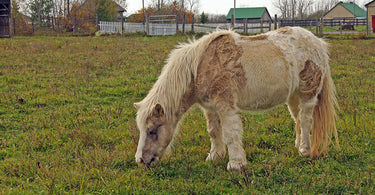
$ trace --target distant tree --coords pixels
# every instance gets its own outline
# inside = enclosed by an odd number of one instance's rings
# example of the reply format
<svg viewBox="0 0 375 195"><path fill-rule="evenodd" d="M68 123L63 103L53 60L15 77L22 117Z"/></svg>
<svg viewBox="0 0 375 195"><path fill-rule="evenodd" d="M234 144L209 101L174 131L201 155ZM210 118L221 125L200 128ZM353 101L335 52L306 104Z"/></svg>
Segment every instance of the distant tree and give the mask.
<svg viewBox="0 0 375 195"><path fill-rule="evenodd" d="M95 13L98 15L99 20L104 21L113 21L115 20L117 15L116 4L114 1L106 0L97 0L96 3Z"/></svg>
<svg viewBox="0 0 375 195"><path fill-rule="evenodd" d="M200 0L186 0L188 9L191 13L198 13L200 4Z"/></svg>
<svg viewBox="0 0 375 195"><path fill-rule="evenodd" d="M192 17L194 14L187 9L185 5L185 2L181 1L172 1L152 0L152 3L147 6L149 7L145 7L145 10L141 9L139 10L135 14L131 15L128 19L129 22L143 22L144 20L144 15L150 16L151 15L177 15L178 21L179 19L178 23L182 23L183 19L183 15L185 14L185 22L187 23L191 23Z"/></svg>
<svg viewBox="0 0 375 195"><path fill-rule="evenodd" d="M30 1L28 5L29 7L31 17L34 22L40 27L43 25L49 25L50 16L52 16L52 13L54 4L53 0L33 0L35 1Z"/></svg>
<svg viewBox="0 0 375 195"><path fill-rule="evenodd" d="M208 16L205 15L203 11L202 14L200 16L200 20L199 21L203 24L208 22Z"/></svg>
<svg viewBox="0 0 375 195"><path fill-rule="evenodd" d="M274 6L278 9L281 14L280 18L287 19L302 19L311 18L313 14L314 16L312 17L322 17L321 13L322 14L326 13L326 12L339 2L339 0L273 0L273 2Z"/></svg>
<svg viewBox="0 0 375 195"><path fill-rule="evenodd" d="M215 23L225 23L227 22L226 17L226 15L218 14L210 14L207 16L210 22Z"/></svg>
<svg viewBox="0 0 375 195"><path fill-rule="evenodd" d="M12 15L12 21L14 21L14 27L17 35L30 35L32 32L32 26L26 22L27 17L20 12L20 8L19 3L17 0L12 0L12 11L11 9Z"/></svg>

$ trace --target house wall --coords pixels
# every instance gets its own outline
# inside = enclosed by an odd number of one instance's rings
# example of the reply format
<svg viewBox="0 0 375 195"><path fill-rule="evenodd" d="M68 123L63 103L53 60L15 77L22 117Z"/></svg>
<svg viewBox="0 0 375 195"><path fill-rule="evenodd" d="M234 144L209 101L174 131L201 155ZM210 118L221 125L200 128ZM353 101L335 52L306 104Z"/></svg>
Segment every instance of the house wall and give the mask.
<svg viewBox="0 0 375 195"><path fill-rule="evenodd" d="M272 20L268 13L266 12L268 11L264 11L263 15L262 16L262 20L265 21L271 21Z"/></svg>
<svg viewBox="0 0 375 195"><path fill-rule="evenodd" d="M353 14L344 7L341 5L337 5L334 9L330 10L323 18L324 19L329 19L340 18L349 17L353 17Z"/></svg>
<svg viewBox="0 0 375 195"><path fill-rule="evenodd" d="M371 32L373 32L372 25L372 15L375 15L375 2L372 3L367 6L367 10L368 16L367 15L368 21L368 30Z"/></svg>

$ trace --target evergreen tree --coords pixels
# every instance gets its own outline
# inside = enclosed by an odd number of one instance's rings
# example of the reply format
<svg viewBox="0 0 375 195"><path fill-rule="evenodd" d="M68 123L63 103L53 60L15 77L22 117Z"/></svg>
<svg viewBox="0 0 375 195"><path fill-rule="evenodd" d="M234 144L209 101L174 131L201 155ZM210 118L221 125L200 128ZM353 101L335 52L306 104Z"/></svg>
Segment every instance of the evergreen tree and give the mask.
<svg viewBox="0 0 375 195"><path fill-rule="evenodd" d="M35 1L30 1L29 5L31 17L33 21L35 21L36 24L40 26L44 25L48 25L50 23L48 23L50 18L49 17L53 15L52 13L52 9L54 5L54 4L53 0L33 0Z"/></svg>
<svg viewBox="0 0 375 195"><path fill-rule="evenodd" d="M205 15L203 11L202 14L200 16L200 22L203 24L208 22L208 16Z"/></svg>
<svg viewBox="0 0 375 195"><path fill-rule="evenodd" d="M95 13L97 14L100 21L115 21L117 15L116 4L114 1L110 0L97 0L96 4L96 8Z"/></svg>

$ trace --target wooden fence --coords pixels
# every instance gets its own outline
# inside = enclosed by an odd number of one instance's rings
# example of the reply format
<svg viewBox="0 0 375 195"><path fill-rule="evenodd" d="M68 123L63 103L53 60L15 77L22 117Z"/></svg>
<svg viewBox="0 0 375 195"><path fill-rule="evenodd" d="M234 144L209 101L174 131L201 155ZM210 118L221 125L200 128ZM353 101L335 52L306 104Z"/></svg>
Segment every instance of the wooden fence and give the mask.
<svg viewBox="0 0 375 195"><path fill-rule="evenodd" d="M280 27L289 26L298 26L305 27L316 26L320 25L320 22L322 22L323 26L328 26L332 27L335 26L348 25L361 26L365 26L367 23L366 19L351 19L345 18L343 19L334 19L314 20L279 20L279 23Z"/></svg>
<svg viewBox="0 0 375 195"><path fill-rule="evenodd" d="M137 32L145 32L149 35L172 35L178 32L184 33L188 31L199 33L205 33L214 31L217 29L231 29L241 33L249 33L253 34L257 33L261 33L273 30L278 27L291 26L310 27L311 32L315 28L316 34L323 35L323 28L338 27L337 29L331 28L342 33L343 27L366 26L366 20L364 19L318 20L280 20L273 24L272 21L245 21L242 23L236 23L234 26L229 23L188 24L183 23L179 24L175 15L162 16L150 16L146 23L132 23L110 22L106 22L100 21L99 24L101 33L119 33L128 32L132 33Z"/></svg>

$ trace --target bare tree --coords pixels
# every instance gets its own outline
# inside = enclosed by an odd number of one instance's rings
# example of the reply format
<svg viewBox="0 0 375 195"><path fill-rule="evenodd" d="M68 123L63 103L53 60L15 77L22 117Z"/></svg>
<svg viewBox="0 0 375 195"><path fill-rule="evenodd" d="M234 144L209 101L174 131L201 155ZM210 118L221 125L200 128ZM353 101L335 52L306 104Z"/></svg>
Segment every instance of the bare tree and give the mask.
<svg viewBox="0 0 375 195"><path fill-rule="evenodd" d="M164 8L167 3L168 5L168 0L151 0L151 7L157 8L158 11L160 11Z"/></svg>
<svg viewBox="0 0 375 195"><path fill-rule="evenodd" d="M290 11L289 4L289 0L274 0L273 4L274 4L275 7L279 10L281 14L281 18L285 18L283 19L289 18L289 9Z"/></svg>
<svg viewBox="0 0 375 195"><path fill-rule="evenodd" d="M320 0L316 2L313 7L314 11L312 12L317 13L321 14L320 15L319 17L323 17L323 15L331 9L338 3L341 1L339 0Z"/></svg>
<svg viewBox="0 0 375 195"><path fill-rule="evenodd" d="M281 18L288 19L304 19L308 17L310 15L314 13L319 13L320 17L334 6L340 1L338 0L285 0L274 0L273 5L279 10L281 14Z"/></svg>
<svg viewBox="0 0 375 195"><path fill-rule="evenodd" d="M197 14L199 11L200 0L184 0L186 1L186 5L189 12L190 11L192 13L193 13Z"/></svg>
<svg viewBox="0 0 375 195"><path fill-rule="evenodd" d="M299 19L303 19L307 17L310 13L308 12L308 8L314 4L313 0L297 0L298 17Z"/></svg>

